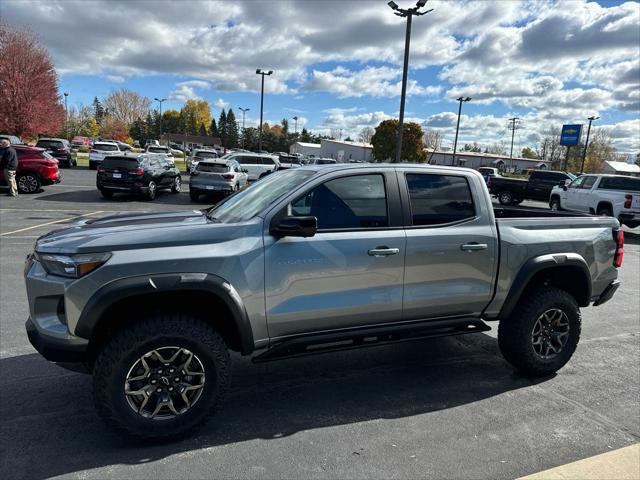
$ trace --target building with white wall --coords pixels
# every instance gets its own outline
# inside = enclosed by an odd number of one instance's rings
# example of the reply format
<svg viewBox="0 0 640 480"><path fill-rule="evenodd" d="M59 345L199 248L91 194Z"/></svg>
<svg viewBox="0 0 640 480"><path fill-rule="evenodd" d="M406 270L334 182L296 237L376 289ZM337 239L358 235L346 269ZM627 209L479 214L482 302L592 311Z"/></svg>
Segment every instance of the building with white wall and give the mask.
<svg viewBox="0 0 640 480"><path fill-rule="evenodd" d="M321 143L320 156L323 158L332 158L340 162L371 162L373 159L373 149L372 144L353 142L325 139L321 139Z"/></svg>
<svg viewBox="0 0 640 480"><path fill-rule="evenodd" d="M294 142L290 147L290 154L298 154L308 156L320 157L321 144L310 143L302 142Z"/></svg>
<svg viewBox="0 0 640 480"><path fill-rule="evenodd" d="M511 160L508 155L501 155L478 152L465 152L456 152L455 161L455 165L458 166L476 169L480 167L493 167L503 171L513 172L514 171L525 171L535 169L550 169L551 165L549 161L519 157L514 157ZM431 164L453 166L453 152L432 151L432 149L427 149L427 162Z"/></svg>

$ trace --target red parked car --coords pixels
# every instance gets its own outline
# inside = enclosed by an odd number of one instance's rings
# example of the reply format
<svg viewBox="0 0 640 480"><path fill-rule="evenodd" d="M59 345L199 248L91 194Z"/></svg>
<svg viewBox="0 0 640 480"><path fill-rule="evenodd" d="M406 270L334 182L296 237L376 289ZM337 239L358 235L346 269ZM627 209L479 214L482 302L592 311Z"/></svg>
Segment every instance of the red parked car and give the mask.
<svg viewBox="0 0 640 480"><path fill-rule="evenodd" d="M13 145L12 148L16 149L18 160L18 165L16 175L17 186L20 193L37 193L43 185L49 185L61 182L61 176L58 167L58 161L44 150L45 149L21 145ZM4 171L0 169L0 185L3 186L7 185L4 175Z"/></svg>

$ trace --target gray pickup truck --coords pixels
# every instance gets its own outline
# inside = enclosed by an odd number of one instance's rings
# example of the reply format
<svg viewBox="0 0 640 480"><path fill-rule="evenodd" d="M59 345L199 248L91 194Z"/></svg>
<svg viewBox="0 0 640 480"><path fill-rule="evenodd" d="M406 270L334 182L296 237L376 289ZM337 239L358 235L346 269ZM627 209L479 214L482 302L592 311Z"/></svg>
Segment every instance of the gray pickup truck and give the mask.
<svg viewBox="0 0 640 480"><path fill-rule="evenodd" d="M117 215L84 221L39 238L24 267L31 316L25 325L32 345L47 359L74 369L80 363L93 374L95 404L100 415L121 433L142 438L164 439L183 435L200 425L221 403L230 383L230 352L234 350L259 362L423 338L488 331L487 321L499 321L498 342L503 355L521 373L532 376L549 375L564 366L577 348L581 327L580 307L607 302L618 288L617 271L623 257L623 234L616 219L545 210L494 207L481 174L467 169L399 164L365 165L310 166L277 172L204 211Z"/></svg>

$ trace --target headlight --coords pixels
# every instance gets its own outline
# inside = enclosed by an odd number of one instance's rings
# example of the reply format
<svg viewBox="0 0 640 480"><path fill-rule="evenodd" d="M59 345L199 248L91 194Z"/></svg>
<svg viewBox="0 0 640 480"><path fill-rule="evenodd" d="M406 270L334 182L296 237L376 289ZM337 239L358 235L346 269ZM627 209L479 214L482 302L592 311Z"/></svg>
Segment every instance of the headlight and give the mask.
<svg viewBox="0 0 640 480"><path fill-rule="evenodd" d="M79 278L87 274L101 266L111 257L111 253L106 252L102 253L97 253L70 255L36 253L36 257L42 264L45 270L50 274L73 278Z"/></svg>

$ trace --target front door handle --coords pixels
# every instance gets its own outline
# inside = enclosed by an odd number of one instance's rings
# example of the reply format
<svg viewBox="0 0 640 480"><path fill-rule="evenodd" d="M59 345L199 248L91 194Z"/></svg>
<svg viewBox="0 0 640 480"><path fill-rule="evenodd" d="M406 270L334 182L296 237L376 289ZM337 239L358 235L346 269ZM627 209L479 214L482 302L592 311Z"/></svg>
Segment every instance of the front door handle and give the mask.
<svg viewBox="0 0 640 480"><path fill-rule="evenodd" d="M488 244L470 243L468 244L464 244L460 246L461 250L465 251L469 251L484 250L488 248Z"/></svg>
<svg viewBox="0 0 640 480"><path fill-rule="evenodd" d="M395 255L399 253L399 248L391 248L384 246L380 246L382 247L378 247L368 250L368 255L376 257L384 257L392 255Z"/></svg>

